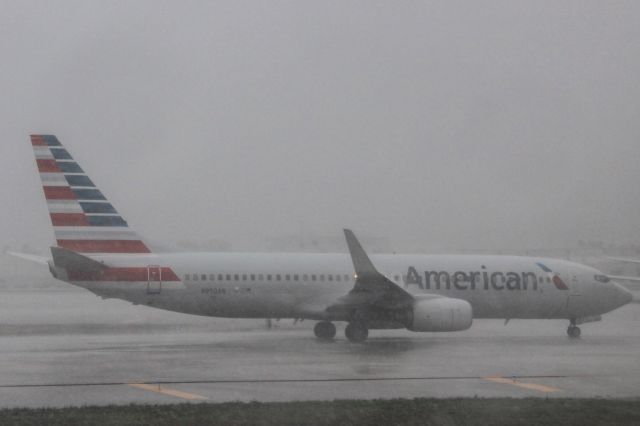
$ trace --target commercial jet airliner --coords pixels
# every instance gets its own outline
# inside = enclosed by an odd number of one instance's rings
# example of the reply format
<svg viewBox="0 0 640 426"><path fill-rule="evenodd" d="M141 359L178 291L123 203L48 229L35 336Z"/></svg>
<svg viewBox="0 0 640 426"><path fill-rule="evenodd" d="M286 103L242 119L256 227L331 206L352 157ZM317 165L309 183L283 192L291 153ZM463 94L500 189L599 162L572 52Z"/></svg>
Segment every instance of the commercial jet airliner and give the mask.
<svg viewBox="0 0 640 426"><path fill-rule="evenodd" d="M404 328L416 332L443 332L469 329L474 319L565 319L569 321L568 336L579 337L579 324L600 319L600 315L624 305L632 300L631 293L594 268L562 260L532 257L472 255L368 255L351 230L344 230L348 254L268 253L155 253L128 224L54 135L32 135L31 140L57 244L51 248L51 258L41 258L30 255L21 256L47 265L55 278L86 289L104 298L115 298L172 311L205 316L245 318L286 318L316 320L314 332L318 339L333 339L336 334L335 322L346 322L345 335L352 343L366 340L371 329Z"/></svg>

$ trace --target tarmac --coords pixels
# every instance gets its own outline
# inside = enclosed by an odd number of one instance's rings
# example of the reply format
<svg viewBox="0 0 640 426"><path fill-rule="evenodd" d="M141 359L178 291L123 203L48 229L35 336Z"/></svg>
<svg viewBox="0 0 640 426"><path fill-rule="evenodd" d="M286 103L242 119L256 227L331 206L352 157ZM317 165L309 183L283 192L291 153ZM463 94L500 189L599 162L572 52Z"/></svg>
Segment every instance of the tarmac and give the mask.
<svg viewBox="0 0 640 426"><path fill-rule="evenodd" d="M582 325L582 338L573 341L566 336L566 321L544 320L514 320L505 325L503 320L477 320L469 331L450 333L415 333L404 330L371 330L368 342L353 345L344 338L344 324L338 324L338 337L332 342L319 342L313 337L312 322L274 321L271 329L262 320L234 320L183 315L111 300L104 301L85 291L63 286L58 289L0 292L0 407L52 407L141 403L319 400L428 397L433 398L464 397L591 397L640 399L640 304L629 305L604 316L603 321Z"/></svg>

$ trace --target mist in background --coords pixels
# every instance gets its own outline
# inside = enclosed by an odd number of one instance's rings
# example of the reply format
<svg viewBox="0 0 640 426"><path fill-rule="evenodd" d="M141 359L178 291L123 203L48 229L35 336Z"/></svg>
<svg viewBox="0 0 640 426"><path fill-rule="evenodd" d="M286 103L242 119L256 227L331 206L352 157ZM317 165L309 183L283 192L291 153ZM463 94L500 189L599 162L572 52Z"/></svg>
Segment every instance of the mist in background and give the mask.
<svg viewBox="0 0 640 426"><path fill-rule="evenodd" d="M579 242L640 243L640 25L640 3L633 1L344 2L242 1L64 1L0 1L0 143L2 207L0 227L1 247L47 249L54 240L29 139L31 133L54 133L134 229L157 245L228 250L311 250L333 245L343 252L342 227L352 227L373 250L434 252L445 250L513 251L572 246Z"/></svg>

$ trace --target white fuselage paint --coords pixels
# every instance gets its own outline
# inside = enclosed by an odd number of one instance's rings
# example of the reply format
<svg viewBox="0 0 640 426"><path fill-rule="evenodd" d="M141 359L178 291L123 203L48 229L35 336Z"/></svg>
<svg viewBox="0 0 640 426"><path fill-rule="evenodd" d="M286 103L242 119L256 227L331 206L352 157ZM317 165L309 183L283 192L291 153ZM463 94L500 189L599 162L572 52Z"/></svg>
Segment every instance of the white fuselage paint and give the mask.
<svg viewBox="0 0 640 426"><path fill-rule="evenodd" d="M172 268L181 281L147 282L74 281L70 282L107 298L117 298L162 309L191 314L222 317L336 319L327 316L326 308L335 304L352 289L355 281L351 259L348 254L272 254L172 253L168 254L117 255L91 256L111 266L134 267L157 265ZM412 294L435 294L466 300L472 305L474 318L539 318L543 319L588 317L603 314L629 302L628 292L614 282L599 282L595 277L601 273L593 268L561 260L511 256L435 255L372 255L371 260L380 272ZM490 276L496 273L535 276L537 283L511 282L508 289L501 274L491 281ZM479 272L476 283L460 280L452 283L455 272L468 273ZM445 272L449 278L449 286L444 278L438 287L433 274L426 276L429 271L433 273ZM568 287L563 290L554 285L552 277L556 273ZM422 279L421 283L406 276L412 267ZM536 263L542 263L553 272L546 272ZM481 276L487 272L488 281Z"/></svg>

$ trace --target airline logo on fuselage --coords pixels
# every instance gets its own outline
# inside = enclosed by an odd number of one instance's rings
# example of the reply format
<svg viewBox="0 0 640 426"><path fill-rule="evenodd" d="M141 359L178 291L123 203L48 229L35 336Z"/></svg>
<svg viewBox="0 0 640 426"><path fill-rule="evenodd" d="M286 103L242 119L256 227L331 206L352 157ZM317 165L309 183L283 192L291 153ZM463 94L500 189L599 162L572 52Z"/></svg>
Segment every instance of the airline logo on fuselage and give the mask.
<svg viewBox="0 0 640 426"><path fill-rule="evenodd" d="M568 290L568 287L558 274L554 273L553 272L552 270L545 265L541 263L536 263L543 271L549 274L553 274L551 280L558 290Z"/></svg>
<svg viewBox="0 0 640 426"><path fill-rule="evenodd" d="M499 291L504 290L513 291L530 289L534 291L538 290L539 281L544 282L546 277L539 277L535 272L503 272L499 271L489 272L484 264L479 271L456 271L452 273L445 271L425 271L421 275L414 266L409 266L405 278L405 289L414 284L423 290L495 290ZM536 263L546 274L554 274L550 280L558 290L569 290L562 279L543 264Z"/></svg>

